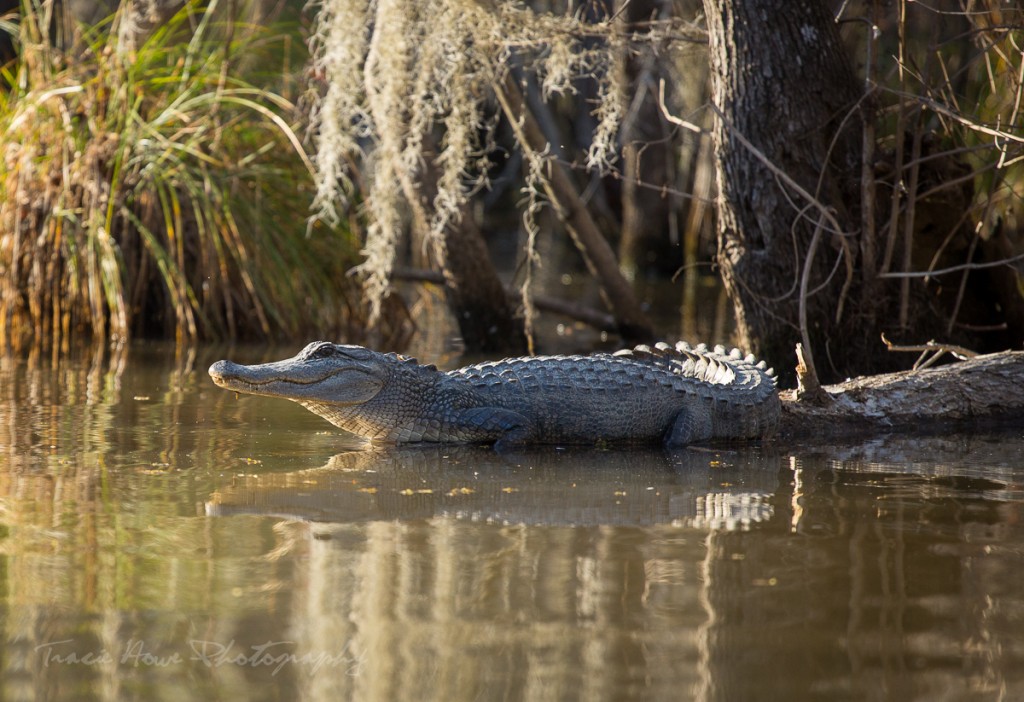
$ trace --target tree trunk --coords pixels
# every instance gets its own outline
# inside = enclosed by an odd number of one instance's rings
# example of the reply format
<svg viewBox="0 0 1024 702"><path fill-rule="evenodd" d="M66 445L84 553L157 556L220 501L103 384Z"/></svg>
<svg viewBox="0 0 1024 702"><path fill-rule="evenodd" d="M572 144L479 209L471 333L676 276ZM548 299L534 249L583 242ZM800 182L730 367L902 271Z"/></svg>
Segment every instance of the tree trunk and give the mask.
<svg viewBox="0 0 1024 702"><path fill-rule="evenodd" d="M457 321L467 351L516 355L525 353L527 348L522 319L515 317L515 310L492 263L481 232L467 211L458 223L448 226L441 241L435 247L444 274L446 301Z"/></svg>
<svg viewBox="0 0 1024 702"><path fill-rule="evenodd" d="M851 293L858 252L861 117L855 109L863 91L842 49L833 19L821 0L704 0L711 46L712 100L718 111L714 132L719 196L719 264L736 312L739 342L778 368L784 381L792 381L793 348L802 339L800 319L807 319L806 337L827 375L846 374L855 367L860 344L852 343L850 318L837 320L838 312ZM767 166L751 146L821 204L816 206ZM822 216L822 206L831 212L843 233L837 234ZM801 315L801 289L805 298L805 315ZM835 367L829 374L826 357Z"/></svg>
<svg viewBox="0 0 1024 702"><path fill-rule="evenodd" d="M670 186L675 182L673 149L666 148L672 138L657 101L658 58L654 46L638 53L629 46L623 49L623 81L627 86L624 110L626 116L621 129L624 176L622 183L622 218L619 257L621 267L629 279L635 280L641 271L652 270L665 277L671 276L682 266L683 260L678 230L672 223L673 197L655 186ZM645 31L639 24L661 16L664 3L660 0L619 0L618 5L624 32Z"/></svg>
<svg viewBox="0 0 1024 702"><path fill-rule="evenodd" d="M432 242L432 249L443 274L446 302L458 325L466 351L476 353L521 354L526 352L526 340L522 320L515 317L514 310L490 257L482 235L466 205L460 218L446 226L440 239ZM413 224L425 237L429 227L429 217L437 192L438 172L433 149L428 149L423 160L425 165L421 177L415 182L407 175L401 177L402 186L413 213Z"/></svg>

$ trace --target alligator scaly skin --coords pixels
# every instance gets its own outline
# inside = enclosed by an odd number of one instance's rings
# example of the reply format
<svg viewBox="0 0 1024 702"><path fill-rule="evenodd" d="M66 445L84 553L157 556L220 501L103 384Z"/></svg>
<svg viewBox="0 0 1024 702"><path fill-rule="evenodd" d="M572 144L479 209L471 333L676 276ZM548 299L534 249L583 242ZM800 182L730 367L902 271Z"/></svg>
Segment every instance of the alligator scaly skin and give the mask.
<svg viewBox="0 0 1024 702"><path fill-rule="evenodd" d="M314 342L290 360L244 367L224 360L209 369L214 381L227 389L292 399L340 427L375 442L492 442L504 446L550 443L659 442L674 446L721 440L746 440L771 436L778 423L780 405L772 372L737 350L661 344L608 354L528 357L483 363L445 372L395 354L383 354L360 347Z"/></svg>

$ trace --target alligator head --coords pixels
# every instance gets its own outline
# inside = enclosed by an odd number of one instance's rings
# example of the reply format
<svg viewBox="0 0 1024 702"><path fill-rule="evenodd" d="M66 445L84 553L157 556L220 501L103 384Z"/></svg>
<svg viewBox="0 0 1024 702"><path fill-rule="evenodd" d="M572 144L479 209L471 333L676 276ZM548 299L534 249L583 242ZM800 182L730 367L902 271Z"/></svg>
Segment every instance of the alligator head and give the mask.
<svg viewBox="0 0 1024 702"><path fill-rule="evenodd" d="M376 396L387 382L386 369L380 362L381 355L360 346L342 345L319 341L309 344L294 357L276 362L253 365L240 365L227 360L218 361L210 367L209 373L215 384L232 391L290 399L304 404L310 402L347 406L363 404Z"/></svg>

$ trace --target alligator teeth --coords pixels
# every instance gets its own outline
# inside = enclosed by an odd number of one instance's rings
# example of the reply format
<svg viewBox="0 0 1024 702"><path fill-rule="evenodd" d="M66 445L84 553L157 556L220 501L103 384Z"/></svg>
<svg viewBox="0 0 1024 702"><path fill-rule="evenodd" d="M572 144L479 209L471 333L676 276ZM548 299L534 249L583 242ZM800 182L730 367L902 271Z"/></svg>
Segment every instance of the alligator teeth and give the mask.
<svg viewBox="0 0 1024 702"><path fill-rule="evenodd" d="M719 355L726 355L726 350L724 346L722 345L716 345L714 348L714 352Z"/></svg>

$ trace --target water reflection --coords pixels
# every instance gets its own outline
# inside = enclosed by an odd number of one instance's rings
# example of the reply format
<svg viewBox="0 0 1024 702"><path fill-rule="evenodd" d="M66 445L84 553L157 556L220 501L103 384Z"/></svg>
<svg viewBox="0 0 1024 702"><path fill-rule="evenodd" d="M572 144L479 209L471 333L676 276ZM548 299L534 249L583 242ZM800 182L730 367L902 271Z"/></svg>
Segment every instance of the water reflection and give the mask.
<svg viewBox="0 0 1024 702"><path fill-rule="evenodd" d="M319 469L287 473L253 474L241 477L207 503L207 514L261 513L300 519L342 522L447 517L503 524L558 525L643 525L664 524L721 529L745 528L772 517L771 498L778 487L778 471L769 467L775 460L755 451L665 451L658 449L618 450L539 448L515 454L500 454L487 448L471 446L412 446L340 453Z"/></svg>
<svg viewBox="0 0 1024 702"><path fill-rule="evenodd" d="M1024 698L1024 598L1021 593L1023 438L1006 434L907 439L884 437L847 446L779 446L732 451L661 451L539 450L504 456L472 446L345 452L343 436L291 403L235 398L209 385L201 369L224 352L196 356L144 346L119 359L51 365L40 361L0 363L0 697L75 699L230 697L257 699L673 699Z"/></svg>

